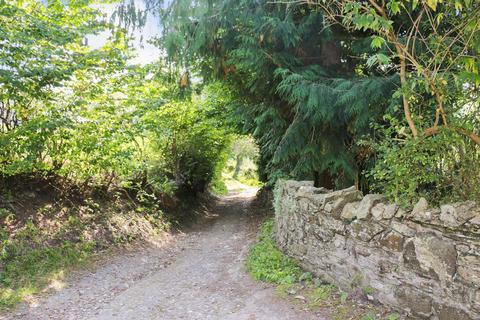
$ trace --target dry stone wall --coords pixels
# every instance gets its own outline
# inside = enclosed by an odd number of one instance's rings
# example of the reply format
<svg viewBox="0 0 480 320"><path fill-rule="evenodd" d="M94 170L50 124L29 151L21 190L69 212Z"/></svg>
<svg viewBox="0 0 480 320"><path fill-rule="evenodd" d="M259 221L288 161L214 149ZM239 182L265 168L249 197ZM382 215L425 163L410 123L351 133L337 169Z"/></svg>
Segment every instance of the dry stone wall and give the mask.
<svg viewBox="0 0 480 320"><path fill-rule="evenodd" d="M466 202L443 205L439 208L429 208L425 199L420 199L411 212L406 212L397 205L387 202L382 195L372 194L364 195L354 187L336 191L313 187L313 182L282 181L278 185L275 193L276 231L277 242L282 250L299 261L303 267L345 290L357 288L367 288L373 298L381 303L404 311L412 318L448 320L480 319L480 208L472 202Z"/></svg>

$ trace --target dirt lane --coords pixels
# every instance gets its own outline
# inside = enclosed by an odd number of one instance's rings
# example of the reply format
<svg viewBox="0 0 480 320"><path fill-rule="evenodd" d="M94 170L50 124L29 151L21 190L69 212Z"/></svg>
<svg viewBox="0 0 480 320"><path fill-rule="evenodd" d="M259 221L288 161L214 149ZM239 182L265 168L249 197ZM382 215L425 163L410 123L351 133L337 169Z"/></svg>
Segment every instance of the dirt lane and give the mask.
<svg viewBox="0 0 480 320"><path fill-rule="evenodd" d="M244 265L245 257L256 233L256 225L248 214L254 193L250 190L241 194L223 198L217 202L212 214L217 216L212 222L185 234L176 236L167 244L160 248L151 247L117 256L97 268L94 272L86 273L68 283L67 287L30 305L25 304L9 315L7 319L93 319L203 319L267 320L282 319L289 320L312 319L312 316L294 307L276 296L273 287L252 280L245 270Z"/></svg>

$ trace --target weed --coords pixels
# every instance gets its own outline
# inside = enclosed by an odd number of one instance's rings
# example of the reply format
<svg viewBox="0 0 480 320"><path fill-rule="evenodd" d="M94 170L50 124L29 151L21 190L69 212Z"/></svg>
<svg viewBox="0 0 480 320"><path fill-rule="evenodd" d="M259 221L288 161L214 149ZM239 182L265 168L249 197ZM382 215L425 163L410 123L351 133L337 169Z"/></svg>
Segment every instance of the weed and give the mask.
<svg viewBox="0 0 480 320"><path fill-rule="evenodd" d="M224 180L220 178L217 178L213 180L210 185L210 189L212 192L213 193L217 195L225 195L228 193L228 189L226 184Z"/></svg>
<svg viewBox="0 0 480 320"><path fill-rule="evenodd" d="M313 277L311 273L309 272L305 272L300 276L299 281L304 281L308 283L312 282L313 281Z"/></svg>
<svg viewBox="0 0 480 320"><path fill-rule="evenodd" d="M238 181L245 185L255 187L259 187L263 184L256 178L252 178L248 177L242 175L237 178Z"/></svg>
<svg viewBox="0 0 480 320"><path fill-rule="evenodd" d="M351 283L351 287L354 288L359 287L363 280L363 277L361 273L355 273L352 278Z"/></svg>
<svg viewBox="0 0 480 320"><path fill-rule="evenodd" d="M365 315L364 315L359 319L362 320L377 320L377 317L374 315L370 313Z"/></svg>
<svg viewBox="0 0 480 320"><path fill-rule="evenodd" d="M295 287L295 285L290 283L285 283L283 284L279 284L276 288L276 294L280 297L284 298L288 297L289 294L292 294L296 292Z"/></svg>
<svg viewBox="0 0 480 320"><path fill-rule="evenodd" d="M341 306L336 309L335 312L333 319L334 320L343 320L348 319L348 315L350 312L351 311L349 307L345 306Z"/></svg>
<svg viewBox="0 0 480 320"><path fill-rule="evenodd" d="M257 243L251 248L247 261L247 269L255 279L278 284L292 284L299 280L302 273L300 268L293 259L290 258L283 254L276 246L273 236L273 229L274 223L273 219L268 219L262 225Z"/></svg>
<svg viewBox="0 0 480 320"><path fill-rule="evenodd" d="M309 305L311 308L318 307L325 301L330 299L330 298L335 291L336 289L337 288L333 285L322 285L316 288L308 294Z"/></svg>
<svg viewBox="0 0 480 320"><path fill-rule="evenodd" d="M4 219L7 219L10 215L14 214L13 213L9 211L10 210L4 208L0 208L0 219L6 220Z"/></svg>
<svg viewBox="0 0 480 320"><path fill-rule="evenodd" d="M366 295L370 295L374 293L374 288L370 286L365 287L363 289L363 291Z"/></svg>

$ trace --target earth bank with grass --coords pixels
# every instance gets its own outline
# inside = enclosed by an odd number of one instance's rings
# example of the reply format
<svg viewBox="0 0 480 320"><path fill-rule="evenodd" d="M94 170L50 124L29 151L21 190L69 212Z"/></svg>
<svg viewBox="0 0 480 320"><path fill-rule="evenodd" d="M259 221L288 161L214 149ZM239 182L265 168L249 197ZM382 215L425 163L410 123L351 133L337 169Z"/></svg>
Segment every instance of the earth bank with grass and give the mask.
<svg viewBox="0 0 480 320"><path fill-rule="evenodd" d="M8 309L23 301L29 301L36 295L51 289L52 284L61 281L73 271L89 265L95 258L115 249L137 241L143 242L154 237L164 237L180 216L174 214L173 208L161 207L155 195L144 192L134 192L124 189L111 190L108 194L96 190L80 193L76 190L55 188L55 181L29 180L30 188L12 188L10 194L0 198L0 219L2 226L0 236L0 310ZM169 201L179 201L173 198Z"/></svg>

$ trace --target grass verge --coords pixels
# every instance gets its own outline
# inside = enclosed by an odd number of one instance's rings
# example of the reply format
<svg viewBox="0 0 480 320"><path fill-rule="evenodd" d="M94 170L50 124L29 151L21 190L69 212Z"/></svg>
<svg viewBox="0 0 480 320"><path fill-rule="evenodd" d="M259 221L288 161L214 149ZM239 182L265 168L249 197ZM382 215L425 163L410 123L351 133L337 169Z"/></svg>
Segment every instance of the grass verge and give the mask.
<svg viewBox="0 0 480 320"><path fill-rule="evenodd" d="M6 243L2 251L11 251L9 258L6 253L2 259L4 263L2 272L0 276L0 309L5 309L11 307L25 298L39 292L50 285L53 281L62 279L66 271L74 266L81 265L85 263L94 251L95 245L95 241L85 241L77 243L66 241L62 245L57 247L31 248L27 248L21 243Z"/></svg>
<svg viewBox="0 0 480 320"><path fill-rule="evenodd" d="M247 269L256 280L279 284L291 284L297 282L300 278L302 274L302 270L296 263L294 260L286 256L276 247L273 230L274 226L274 222L273 219L267 219L261 226L257 242L251 249L247 261Z"/></svg>

